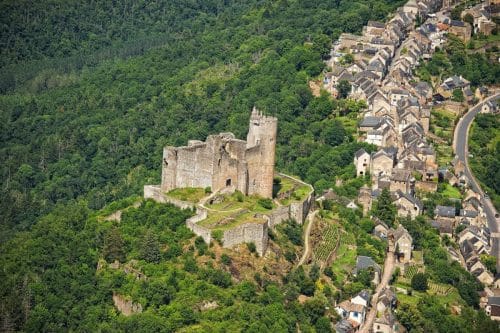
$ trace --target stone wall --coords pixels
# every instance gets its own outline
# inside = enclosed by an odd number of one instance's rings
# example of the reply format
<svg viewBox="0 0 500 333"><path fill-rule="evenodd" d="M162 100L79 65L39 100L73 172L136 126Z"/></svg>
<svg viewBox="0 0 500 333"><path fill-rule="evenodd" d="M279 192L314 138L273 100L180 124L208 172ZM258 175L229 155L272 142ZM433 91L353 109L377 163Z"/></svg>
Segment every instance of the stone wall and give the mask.
<svg viewBox="0 0 500 333"><path fill-rule="evenodd" d="M415 188L418 190L426 192L436 192L437 190L437 182L427 181L416 181L415 184Z"/></svg>
<svg viewBox="0 0 500 333"><path fill-rule="evenodd" d="M314 189L308 184L287 175L279 174L282 177L286 177L302 184L310 187L310 191L306 198L300 201L292 201L288 206L281 206L275 209L269 214L262 216L266 219L266 223L245 223L223 232L223 247L229 248L239 244L253 242L256 246L257 253L262 256L266 252L268 241L268 227L274 228L277 225L288 219L295 219L299 224L303 224L314 202ZM202 237L206 243L210 243L213 239L211 229L199 225L198 222L207 218L208 214L207 209L199 205L169 197L164 192L159 185L146 185L144 188L144 195L145 199L152 199L160 203L170 203L182 209L196 209L196 214L192 217L186 220L186 226L197 235Z"/></svg>
<svg viewBox="0 0 500 333"><path fill-rule="evenodd" d="M207 228L201 226L197 224L199 222L207 218L208 214L207 210L201 207L198 207L196 211L196 215L186 220L186 225L191 231L197 235L202 237L206 243L210 243L212 239L211 232L211 230Z"/></svg>
<svg viewBox="0 0 500 333"><path fill-rule="evenodd" d="M288 206L281 206L274 210L268 215L269 221L269 227L274 228L275 226L288 219L290 219L290 207Z"/></svg>
<svg viewBox="0 0 500 333"><path fill-rule="evenodd" d="M225 231L223 238L223 247L228 248L244 243L252 242L255 244L257 253L262 256L265 254L267 248L268 238L268 222L263 223L247 223L239 225L236 227Z"/></svg>

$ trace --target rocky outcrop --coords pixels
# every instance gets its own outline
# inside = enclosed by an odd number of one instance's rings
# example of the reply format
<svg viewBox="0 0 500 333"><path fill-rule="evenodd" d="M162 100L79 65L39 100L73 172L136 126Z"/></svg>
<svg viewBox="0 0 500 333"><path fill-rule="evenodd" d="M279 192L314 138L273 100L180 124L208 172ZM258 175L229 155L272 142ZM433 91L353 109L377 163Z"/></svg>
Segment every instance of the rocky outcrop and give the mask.
<svg viewBox="0 0 500 333"><path fill-rule="evenodd" d="M130 300L129 300L124 296L117 294L113 293L113 300L114 304L117 309L121 313L125 316L129 316L133 314L140 313L141 313L143 309L141 304L139 303L134 303Z"/></svg>

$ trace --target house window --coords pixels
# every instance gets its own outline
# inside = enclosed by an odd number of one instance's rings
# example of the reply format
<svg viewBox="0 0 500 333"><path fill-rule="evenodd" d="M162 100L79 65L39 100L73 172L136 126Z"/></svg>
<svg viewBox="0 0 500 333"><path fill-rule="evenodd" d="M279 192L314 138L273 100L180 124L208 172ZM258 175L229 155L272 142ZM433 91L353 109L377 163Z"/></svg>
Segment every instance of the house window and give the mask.
<svg viewBox="0 0 500 333"><path fill-rule="evenodd" d="M231 186L231 179L230 178L226 180L226 186Z"/></svg>
<svg viewBox="0 0 500 333"><path fill-rule="evenodd" d="M353 315L356 319L358 316L358 312L353 312Z"/></svg>

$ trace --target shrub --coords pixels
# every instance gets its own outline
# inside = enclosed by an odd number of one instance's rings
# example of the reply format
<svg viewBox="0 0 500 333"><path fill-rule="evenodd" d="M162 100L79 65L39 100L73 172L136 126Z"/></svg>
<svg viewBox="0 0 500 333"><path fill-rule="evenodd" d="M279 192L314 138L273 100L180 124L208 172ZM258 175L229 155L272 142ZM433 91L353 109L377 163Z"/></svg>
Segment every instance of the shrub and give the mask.
<svg viewBox="0 0 500 333"><path fill-rule="evenodd" d="M247 243L247 247L250 252L252 253L256 253L256 247L255 243L251 242L249 243Z"/></svg>
<svg viewBox="0 0 500 333"><path fill-rule="evenodd" d="M223 244L223 235L224 235L222 230L215 230L211 232L211 234L212 238L222 246Z"/></svg>
<svg viewBox="0 0 500 333"><path fill-rule="evenodd" d="M225 265L227 266L230 265L232 260L231 259L227 254L222 254L221 257L221 262Z"/></svg>
<svg viewBox="0 0 500 333"><path fill-rule="evenodd" d="M271 199L267 198L262 198L258 200L258 204L262 207L266 209L271 209L273 208L273 204Z"/></svg>
<svg viewBox="0 0 500 333"><path fill-rule="evenodd" d="M428 289L428 285L427 276L423 273L417 273L412 277L411 281L411 285L414 290L421 291L425 291Z"/></svg>

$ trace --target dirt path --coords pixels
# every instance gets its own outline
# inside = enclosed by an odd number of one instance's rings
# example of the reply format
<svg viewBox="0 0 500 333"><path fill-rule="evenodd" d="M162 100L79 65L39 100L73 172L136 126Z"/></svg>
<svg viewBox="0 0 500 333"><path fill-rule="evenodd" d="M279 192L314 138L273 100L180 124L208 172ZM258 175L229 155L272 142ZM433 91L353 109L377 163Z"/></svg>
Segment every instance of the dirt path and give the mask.
<svg viewBox="0 0 500 333"><path fill-rule="evenodd" d="M359 333L368 333L371 329L376 316L377 312L376 306L378 301L379 293L388 286L390 280L394 270L395 258L393 252L388 252L384 264L384 269L381 281L377 287L370 303L371 307L363 325L359 331Z"/></svg>
<svg viewBox="0 0 500 333"><path fill-rule="evenodd" d="M307 217L307 224L305 232L304 243L304 252L297 266L298 267L304 264L310 255L311 248L309 238L310 238L310 234L314 221L315 216L318 212L318 210L317 210L310 212Z"/></svg>

